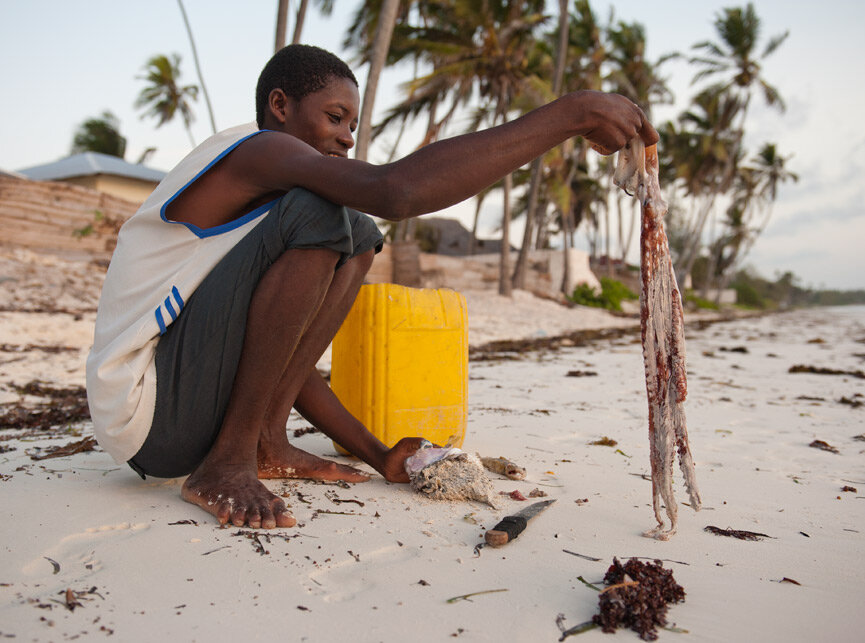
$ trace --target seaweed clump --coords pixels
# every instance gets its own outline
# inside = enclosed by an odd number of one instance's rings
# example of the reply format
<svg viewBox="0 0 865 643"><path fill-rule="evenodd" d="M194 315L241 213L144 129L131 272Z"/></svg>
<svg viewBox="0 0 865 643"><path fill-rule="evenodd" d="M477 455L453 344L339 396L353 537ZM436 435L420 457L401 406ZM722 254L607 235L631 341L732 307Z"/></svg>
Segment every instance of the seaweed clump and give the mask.
<svg viewBox="0 0 865 643"><path fill-rule="evenodd" d="M19 395L43 398L41 401L29 403L12 403L0 405L0 429L22 429L40 431L47 431L90 419L90 415L85 388L81 386L59 388L34 380L22 386L10 385Z"/></svg>
<svg viewBox="0 0 865 643"><path fill-rule="evenodd" d="M684 601L685 593L682 587L673 580L672 570L665 569L658 559L653 563L644 563L633 557L623 565L615 557L604 578L607 587L601 592L599 599L599 613L591 619L607 633L612 633L619 627L627 627L637 632L642 640L653 641L658 637L657 628L667 625L666 615L669 604Z"/></svg>

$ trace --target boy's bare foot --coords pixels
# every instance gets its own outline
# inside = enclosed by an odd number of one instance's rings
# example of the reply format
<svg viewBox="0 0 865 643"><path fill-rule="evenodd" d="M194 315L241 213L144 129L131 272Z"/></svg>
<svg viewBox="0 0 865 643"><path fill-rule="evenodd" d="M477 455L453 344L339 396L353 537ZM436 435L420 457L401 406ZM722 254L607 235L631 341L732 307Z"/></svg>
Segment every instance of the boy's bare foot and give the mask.
<svg viewBox="0 0 865 643"><path fill-rule="evenodd" d="M210 465L205 461L187 479L182 486L181 495L184 500L196 505L216 517L221 525L229 522L238 527L246 525L253 528L293 527L297 521L287 509L283 500L269 491L257 478L254 467L221 463L217 465Z"/></svg>
<svg viewBox="0 0 865 643"><path fill-rule="evenodd" d="M370 479L369 475L353 467L336 463L316 456L293 446L286 441L273 451L265 453L260 446L258 456L258 477L262 479L287 478L298 478L328 481L364 482Z"/></svg>

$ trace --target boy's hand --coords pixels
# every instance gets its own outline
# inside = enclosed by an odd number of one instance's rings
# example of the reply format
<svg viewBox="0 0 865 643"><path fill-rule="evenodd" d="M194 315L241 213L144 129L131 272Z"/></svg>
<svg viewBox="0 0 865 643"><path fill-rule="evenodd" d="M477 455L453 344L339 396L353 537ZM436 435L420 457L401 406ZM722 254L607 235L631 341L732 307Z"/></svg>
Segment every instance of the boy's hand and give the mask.
<svg viewBox="0 0 865 643"><path fill-rule="evenodd" d="M628 141L639 136L647 146L657 143L659 135L638 106L623 95L585 90L574 94L580 105L578 128L579 134L588 140L594 150L603 155L613 154L624 146Z"/></svg>
<svg viewBox="0 0 865 643"><path fill-rule="evenodd" d="M406 483L410 481L404 465L405 460L416 452L425 440L416 436L402 439L387 452L384 459L384 465L381 472L387 481L392 482Z"/></svg>

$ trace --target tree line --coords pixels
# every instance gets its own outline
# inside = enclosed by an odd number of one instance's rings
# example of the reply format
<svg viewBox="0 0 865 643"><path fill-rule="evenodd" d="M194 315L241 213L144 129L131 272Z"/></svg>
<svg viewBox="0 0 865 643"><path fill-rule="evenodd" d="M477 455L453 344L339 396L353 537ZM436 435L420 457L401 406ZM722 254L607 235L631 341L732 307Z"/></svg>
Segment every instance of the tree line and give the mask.
<svg viewBox="0 0 865 643"><path fill-rule="evenodd" d="M618 18L599 19L589 0L414 0L367 0L357 5L343 43L369 71L358 131L357 158L364 158L374 140L392 157L400 147L418 148L446 135L503 123L570 91L588 89L620 92L638 104L651 119L654 106L674 101L663 72L671 59L686 60L693 69L693 95L676 119L657 124L662 178L670 205L667 226L680 285L690 276L696 288L725 288L742 268L743 260L768 222L781 185L797 179L777 143L765 142L749 150L746 134L747 117L755 97L783 113L784 99L763 74L762 63L784 43L787 32L765 38L753 3L721 9L713 18L714 38L651 61L646 56L647 33L643 24ZM476 239L481 205L493 189L503 193L499 291L506 295L525 284L529 250L554 246L573 247L579 230L585 234L593 257L604 259L607 266L625 263L638 226L639 213L634 202L612 186L613 158L591 153L585 140L575 139L551 151L477 196L472 237ZM190 125L199 85L180 83L180 57L175 54L152 56L140 77L145 84L135 104L159 126L180 115L193 144ZM410 66L413 71L398 102L388 108L380 122L371 123L377 81L383 68L396 65ZM278 0L275 49L285 44L288 1ZM510 223L520 217L526 220L515 263L511 265ZM301 1L295 13L294 42L300 42L307 2ZM411 239L415 233L409 221L391 232L396 239ZM405 143L407 125L420 122L420 139ZM178 1L196 58L200 87L204 86L182 0ZM318 0L317 7L326 14L333 9L333 0Z"/></svg>

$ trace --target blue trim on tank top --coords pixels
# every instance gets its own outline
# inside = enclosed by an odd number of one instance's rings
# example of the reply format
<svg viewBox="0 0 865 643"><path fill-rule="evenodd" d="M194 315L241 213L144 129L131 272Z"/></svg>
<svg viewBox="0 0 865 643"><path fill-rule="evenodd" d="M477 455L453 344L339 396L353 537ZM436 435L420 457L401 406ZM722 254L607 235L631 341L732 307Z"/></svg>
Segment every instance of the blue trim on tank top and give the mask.
<svg viewBox="0 0 865 643"><path fill-rule="evenodd" d="M165 214L166 209L182 192L239 145L250 138L262 132L272 130L258 130L242 138L224 150L200 171L188 182L166 201L160 209L160 216L166 223L183 225L200 238L205 238L225 233L240 227L250 221L270 210L279 199L274 200L230 222L209 228L203 229L191 223L168 220Z"/></svg>

